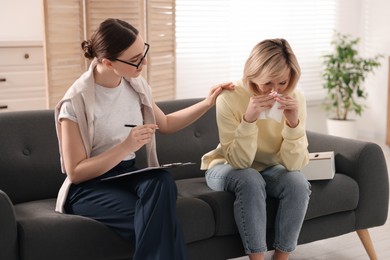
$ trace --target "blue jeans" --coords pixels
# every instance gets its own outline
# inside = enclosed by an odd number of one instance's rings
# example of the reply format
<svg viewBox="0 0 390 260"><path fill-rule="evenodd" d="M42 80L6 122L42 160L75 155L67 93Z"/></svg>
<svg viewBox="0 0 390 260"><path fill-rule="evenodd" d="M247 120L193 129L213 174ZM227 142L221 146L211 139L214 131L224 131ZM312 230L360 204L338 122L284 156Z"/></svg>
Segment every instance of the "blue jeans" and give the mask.
<svg viewBox="0 0 390 260"><path fill-rule="evenodd" d="M290 252L295 250L298 238L307 208L311 192L309 183L300 171L287 171L284 166L280 165L270 167L259 173L258 171L252 168L240 169L234 169L228 164L221 164L213 167L206 171L206 180L209 187L214 190L219 191L226 191L233 192L236 197L234 204L234 216L243 244L246 254L263 252L267 251L266 234L266 196L279 199L279 205L276 216L275 225L275 239L273 247L284 252Z"/></svg>

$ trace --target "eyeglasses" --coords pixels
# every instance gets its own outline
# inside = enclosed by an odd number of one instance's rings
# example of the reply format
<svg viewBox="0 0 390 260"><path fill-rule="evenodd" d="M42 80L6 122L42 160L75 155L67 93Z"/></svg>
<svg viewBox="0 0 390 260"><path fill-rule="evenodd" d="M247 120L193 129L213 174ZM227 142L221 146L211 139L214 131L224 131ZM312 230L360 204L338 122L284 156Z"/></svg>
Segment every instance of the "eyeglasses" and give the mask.
<svg viewBox="0 0 390 260"><path fill-rule="evenodd" d="M138 63L133 63L129 62L119 59L114 59L117 61L133 66L137 68L138 69L142 63L147 54L150 47L151 46L147 43L145 43L145 48L143 56L139 59Z"/></svg>

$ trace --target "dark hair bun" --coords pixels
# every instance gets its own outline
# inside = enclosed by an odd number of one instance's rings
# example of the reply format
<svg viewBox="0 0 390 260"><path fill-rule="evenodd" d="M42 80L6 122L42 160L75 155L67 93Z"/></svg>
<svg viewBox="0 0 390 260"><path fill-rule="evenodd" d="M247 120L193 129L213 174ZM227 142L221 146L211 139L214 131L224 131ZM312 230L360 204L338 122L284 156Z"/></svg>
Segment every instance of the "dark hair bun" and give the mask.
<svg viewBox="0 0 390 260"><path fill-rule="evenodd" d="M81 43L82 50L84 51L84 56L89 59L93 59L94 58L94 54L91 42L90 40L86 40Z"/></svg>

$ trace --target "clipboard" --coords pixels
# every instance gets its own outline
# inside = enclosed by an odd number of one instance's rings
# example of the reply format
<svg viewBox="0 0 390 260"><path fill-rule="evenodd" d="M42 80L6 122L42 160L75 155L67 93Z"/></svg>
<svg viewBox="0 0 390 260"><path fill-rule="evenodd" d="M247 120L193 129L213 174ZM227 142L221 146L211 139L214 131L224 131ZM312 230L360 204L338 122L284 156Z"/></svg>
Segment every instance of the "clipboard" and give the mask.
<svg viewBox="0 0 390 260"><path fill-rule="evenodd" d="M126 176L132 175L138 173L146 172L151 171L158 169L162 169L180 167L189 165L193 165L196 163L190 162L186 162L184 163L180 162L177 162L173 163L163 164L159 166L149 167L144 168L137 170L129 172L128 172L114 176L103 178L99 180L101 181L105 181L120 178Z"/></svg>

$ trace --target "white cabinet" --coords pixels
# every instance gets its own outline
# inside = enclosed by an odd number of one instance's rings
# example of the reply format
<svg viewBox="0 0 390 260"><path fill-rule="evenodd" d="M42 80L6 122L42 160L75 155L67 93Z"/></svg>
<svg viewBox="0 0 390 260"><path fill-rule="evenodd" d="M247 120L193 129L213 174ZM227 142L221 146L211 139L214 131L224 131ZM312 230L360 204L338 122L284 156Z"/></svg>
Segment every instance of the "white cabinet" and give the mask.
<svg viewBox="0 0 390 260"><path fill-rule="evenodd" d="M45 86L44 63L43 50L42 43L36 42L0 42L0 112L9 111L42 109L46 108L46 93Z"/></svg>

